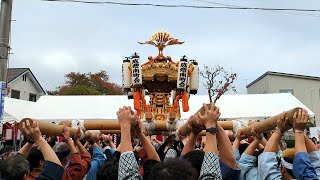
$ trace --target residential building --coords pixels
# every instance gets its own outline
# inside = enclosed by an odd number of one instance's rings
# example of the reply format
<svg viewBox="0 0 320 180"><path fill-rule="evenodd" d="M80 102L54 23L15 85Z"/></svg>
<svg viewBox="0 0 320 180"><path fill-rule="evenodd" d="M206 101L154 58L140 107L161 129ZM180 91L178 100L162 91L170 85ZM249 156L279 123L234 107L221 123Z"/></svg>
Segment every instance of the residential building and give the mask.
<svg viewBox="0 0 320 180"><path fill-rule="evenodd" d="M8 90L8 97L29 101L36 101L40 98L39 97L46 94L45 90L43 89L38 81L32 72L29 68L10 68L7 70Z"/></svg>
<svg viewBox="0 0 320 180"><path fill-rule="evenodd" d="M248 94L254 94L277 93L290 93L292 94L312 111L315 113L316 124L320 127L320 77L292 74L277 72L268 71L246 86Z"/></svg>

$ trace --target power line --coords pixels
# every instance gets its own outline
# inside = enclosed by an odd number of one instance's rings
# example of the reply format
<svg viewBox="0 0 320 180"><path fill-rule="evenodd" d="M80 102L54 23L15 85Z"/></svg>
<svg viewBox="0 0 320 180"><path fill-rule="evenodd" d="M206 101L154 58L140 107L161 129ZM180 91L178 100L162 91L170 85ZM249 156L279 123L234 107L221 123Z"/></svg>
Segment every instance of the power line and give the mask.
<svg viewBox="0 0 320 180"><path fill-rule="evenodd" d="M308 16L315 17L319 18L320 16L320 15L316 14L311 13L313 14L303 12L299 11L301 12L294 12L290 11L292 12L286 11L276 11L270 10L270 12L281 13L289 14L291 15ZM233 7L245 8L247 7L237 5L229 4L221 3L213 1L203 0L192 0L194 1L206 3L211 4L226 6Z"/></svg>
<svg viewBox="0 0 320 180"><path fill-rule="evenodd" d="M57 2L66 2L75 3L94 4L109 4L114 5L133 6L150 6L157 7L176 8L186 8L205 9L222 9L241 10L254 10L273 11L285 11L304 12L320 12L320 9L304 9L286 8L272 8L252 7L240 7L234 6L236 7L230 6L206 6L186 5L181 5L183 4L177 5L158 4L146 3L125 3L121 2L105 1L100 1L102 2L96 1L76 0L42 0L40 1Z"/></svg>
<svg viewBox="0 0 320 180"><path fill-rule="evenodd" d="M195 1L201 2L205 3L218 5L232 7L239 7L243 8L245 6L241 6L229 4L221 3L213 1L201 0L192 0Z"/></svg>

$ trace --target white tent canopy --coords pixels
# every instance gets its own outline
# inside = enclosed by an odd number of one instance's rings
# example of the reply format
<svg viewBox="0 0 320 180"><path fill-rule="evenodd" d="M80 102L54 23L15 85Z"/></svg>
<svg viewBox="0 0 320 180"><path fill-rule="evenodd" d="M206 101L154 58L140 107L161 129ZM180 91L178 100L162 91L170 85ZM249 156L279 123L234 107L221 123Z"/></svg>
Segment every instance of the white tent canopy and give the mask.
<svg viewBox="0 0 320 180"><path fill-rule="evenodd" d="M41 120L45 120L55 122L66 120L74 120L78 119L83 120L87 120L94 119L92 120L107 119L116 119L116 113L120 107L133 105L133 100L128 100L127 96L42 96L36 103L34 107L27 112L24 117L33 118Z"/></svg>
<svg viewBox="0 0 320 180"><path fill-rule="evenodd" d="M11 98L5 97L3 121L3 123L10 122L8 123L18 122L23 118L25 114L35 103L35 102L28 101Z"/></svg>
<svg viewBox="0 0 320 180"><path fill-rule="evenodd" d="M280 93L276 94L256 94L234 95L224 95L218 100L216 104L220 109L221 114L220 118L223 119L249 118L255 118L262 119L273 116L279 114L284 111L292 109L296 107L300 107L306 109L311 117L314 117L314 113L309 109L295 97L289 93ZM201 106L203 102L208 102L209 98L208 96L196 96L197 98L191 96L189 100L190 109L193 109L182 116L188 117L195 113Z"/></svg>
<svg viewBox="0 0 320 180"><path fill-rule="evenodd" d="M99 120L103 119L114 120L116 119L116 112L120 107L127 106L133 106L133 100L128 100L126 96L108 96L43 96L22 116L37 119L57 122L65 120ZM220 108L222 119L249 118L259 118L261 119L272 116L296 107L301 107L307 109L310 115L314 117L314 113L291 94L265 94L243 95L223 95L217 102L217 104ZM209 103L208 95L197 95L195 96L190 96L189 102L190 110L189 112L182 112L182 118L186 119L196 112L202 105L202 103Z"/></svg>
<svg viewBox="0 0 320 180"><path fill-rule="evenodd" d="M3 117L2 121L3 119L3 123L9 122L10 123L16 122L18 120L16 118L4 111Z"/></svg>

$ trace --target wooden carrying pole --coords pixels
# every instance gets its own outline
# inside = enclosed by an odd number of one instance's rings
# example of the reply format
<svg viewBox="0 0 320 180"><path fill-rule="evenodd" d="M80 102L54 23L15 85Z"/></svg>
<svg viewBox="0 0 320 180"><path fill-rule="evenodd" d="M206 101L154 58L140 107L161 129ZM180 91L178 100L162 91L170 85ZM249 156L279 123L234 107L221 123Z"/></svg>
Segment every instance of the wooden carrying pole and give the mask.
<svg viewBox="0 0 320 180"><path fill-rule="evenodd" d="M244 134L246 136L250 136L251 134L251 129L254 127L257 133L263 133L269 131L274 130L277 125L277 121L279 118L280 114L275 116L274 116L267 119L261 122L250 125L249 126L242 129L242 134ZM299 111L300 108L297 107L288 111L286 111L285 118L286 120L287 118L288 122L287 130L291 129L291 128L293 125L293 117L294 113Z"/></svg>
<svg viewBox="0 0 320 180"><path fill-rule="evenodd" d="M106 130L111 131L120 130L120 125L119 125L117 120L86 120L83 125L86 130ZM156 121L155 124L155 130L153 131L168 131L166 121ZM220 121L218 122L222 127L223 129L228 130L233 130L233 122L231 121ZM63 121L59 123L62 124L66 126L71 127L72 122L70 121Z"/></svg>
<svg viewBox="0 0 320 180"><path fill-rule="evenodd" d="M120 134L120 127L117 120L88 120L84 122L84 128L88 130L101 130L105 134ZM42 134L50 136L61 136L63 131L63 126L64 125L68 127L71 138L79 130L76 128L71 128L71 121L63 121L61 125L53 124L50 122L43 121L39 121L39 127L42 133ZM272 130L276 127L277 123L278 115L277 115L260 122L256 123L251 122L248 127L244 127L242 131L244 135L249 136L251 135L251 130L253 126L259 134L265 132ZM150 132L156 134L162 134L162 131L167 131L166 121L155 121L155 130ZM286 112L285 118L289 119L289 124L288 128L289 130L293 123L293 116L294 112L296 112L301 108L295 108ZM191 131L189 127L188 122L181 126L178 131L180 135L184 136L188 135ZM224 130L233 130L233 121L218 121ZM21 122L28 120L32 123L32 119L28 118L24 118ZM19 123L19 128L22 132L22 123ZM89 133L85 133L85 138L89 137ZM203 107L199 111L203 114L204 112ZM206 134L203 131L202 134Z"/></svg>
<svg viewBox="0 0 320 180"><path fill-rule="evenodd" d="M38 121L39 123L39 128L40 130L43 135L52 136L62 136L64 125L53 124L53 123L45 121ZM99 133L96 131L85 131L87 132L82 132L80 133L84 133L83 138L83 139L88 140L93 138L94 139L98 139ZM70 137L72 137L76 135L78 131L78 128L74 128L66 126L66 127L70 133ZM23 132L22 125L23 122L26 122L26 120L29 120L30 125L31 124L33 123L33 119L28 118L24 118L24 119L20 121L19 126L20 131Z"/></svg>
<svg viewBox="0 0 320 180"><path fill-rule="evenodd" d="M277 115L257 123L250 123L248 127L244 127L242 131L242 135L243 134L246 136L250 136L252 127L255 127L257 133L261 133L269 131L275 129L275 128L277 125L277 121L279 117L279 115ZM295 108L286 112L285 117L289 121L288 129L290 129L289 127L292 127L293 121L293 116L294 112L298 112L299 109L302 109L300 108ZM191 131L191 130L188 125L188 122L182 126L178 129L178 134L184 136L188 135ZM219 124L226 130L233 130L233 125L232 121L218 121ZM205 112L203 107L201 107L196 113L196 114L199 112L203 115ZM210 110L211 105L207 103L207 106ZM221 122L225 123L223 127L222 125ZM225 125L228 128L224 128Z"/></svg>
<svg viewBox="0 0 320 180"><path fill-rule="evenodd" d="M38 121L39 123L39 128L41 132L43 135L54 136L61 136L63 132L63 125L54 124L50 122L44 121ZM24 118L24 119L20 121L19 126L20 131L23 132L22 127L22 122L26 122L27 119L31 125L33 123L33 119L28 118ZM67 127L70 133L70 137L73 137L78 131L78 129L76 128Z"/></svg>

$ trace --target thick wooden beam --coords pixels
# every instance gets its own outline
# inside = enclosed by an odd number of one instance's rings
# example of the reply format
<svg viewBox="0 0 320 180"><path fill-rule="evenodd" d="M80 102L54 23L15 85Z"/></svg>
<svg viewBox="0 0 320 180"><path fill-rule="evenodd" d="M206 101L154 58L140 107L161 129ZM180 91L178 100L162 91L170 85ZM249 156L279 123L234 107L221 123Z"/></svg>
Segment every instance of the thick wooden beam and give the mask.
<svg viewBox="0 0 320 180"><path fill-rule="evenodd" d="M63 125L54 124L50 122L44 121L39 120L39 128L41 132L43 135L54 136L61 136L63 132ZM26 122L27 119L30 123L31 124L33 123L33 119L28 118L24 118L24 119L20 121L19 126L20 131L23 132L22 129L22 122ZM67 127L70 133L70 135L71 137L75 135L78 131L78 129L76 128Z"/></svg>
<svg viewBox="0 0 320 180"><path fill-rule="evenodd" d="M274 130L277 125L277 121L279 117L279 115L275 115L275 116L268 118L267 119L257 123L252 123L253 121L251 123L250 122L248 127L244 127L242 131L242 133L246 136L250 136L252 127L256 127L255 128L258 133L263 133L269 131ZM286 112L285 118L289 120L288 130L289 129L292 127L293 121L293 116L294 112L298 112L299 108L300 110L302 108L297 107ZM186 123L177 130L180 135L184 136L188 135L191 131L191 130ZM233 125L231 121L217 121L222 124L220 125L224 124L222 127L226 130L233 130ZM203 107L202 107L194 114L198 114L199 111L202 115L205 113L205 112ZM207 104L207 106L210 110L210 104Z"/></svg>
<svg viewBox="0 0 320 180"><path fill-rule="evenodd" d="M274 130L277 125L277 121L279 118L280 113L278 115L271 117L258 123L253 124L248 126L248 127L243 128L242 133L243 134L246 136L250 136L252 127L255 127L257 133L262 133ZM285 118L286 120L287 118L288 122L287 130L291 129L293 125L293 117L294 113L300 111L298 110L302 108L295 108L288 111L286 111Z"/></svg>
<svg viewBox="0 0 320 180"><path fill-rule="evenodd" d="M117 120L86 120L83 125L86 130L120 130L120 125L119 125ZM154 131L168 131L166 121L156 121L155 123L155 127ZM219 121L218 123L226 130L233 130L233 122L231 121ZM72 122L70 121L63 121L59 123L65 125L71 127Z"/></svg>
<svg viewBox="0 0 320 180"><path fill-rule="evenodd" d="M116 134L120 133L120 127L117 120L86 120L83 125L85 129L90 130L106 130L102 133L111 134ZM71 121L64 121L59 123L64 125L51 124L51 122L43 121L39 121L39 127L42 133L46 135L53 136L58 136L62 135L63 129L63 125L68 126L71 137L77 132L77 128L71 128ZM251 135L251 128L254 127L258 133L263 133L275 129L277 123L278 115L277 115L257 123L250 122L248 127L244 127L242 131L244 135L249 136ZM155 121L155 128L152 132L155 134L160 134L164 131L168 131L166 121ZM294 112L298 112L297 111L302 108L294 108L294 109L287 111L285 118L289 119L289 124L288 129L292 128L293 120L293 116ZM233 121L218 121L222 128L226 130L233 130ZM178 133L183 136L187 136L191 131L187 123L179 128ZM32 119L26 118L20 122L24 122L27 119L32 122ZM204 113L203 107L197 112ZM19 123L19 129L21 130L22 123ZM88 133L85 133L85 137L88 138ZM206 134L203 131L202 134Z"/></svg>
<svg viewBox="0 0 320 180"><path fill-rule="evenodd" d="M54 136L62 136L64 125L56 124L50 123L52 122L42 121L38 121L39 123L39 128L41 132L43 135ZM99 137L99 131L88 131L84 132L82 131L79 133L83 134L83 139L85 140L94 139L98 139ZM72 137L77 134L78 130L78 128L74 128L66 126L66 127L70 133L70 137ZM28 119L31 125L33 123L33 119L28 118L24 118L24 119L20 121L19 126L20 131L23 133L22 124L22 123L27 121Z"/></svg>

